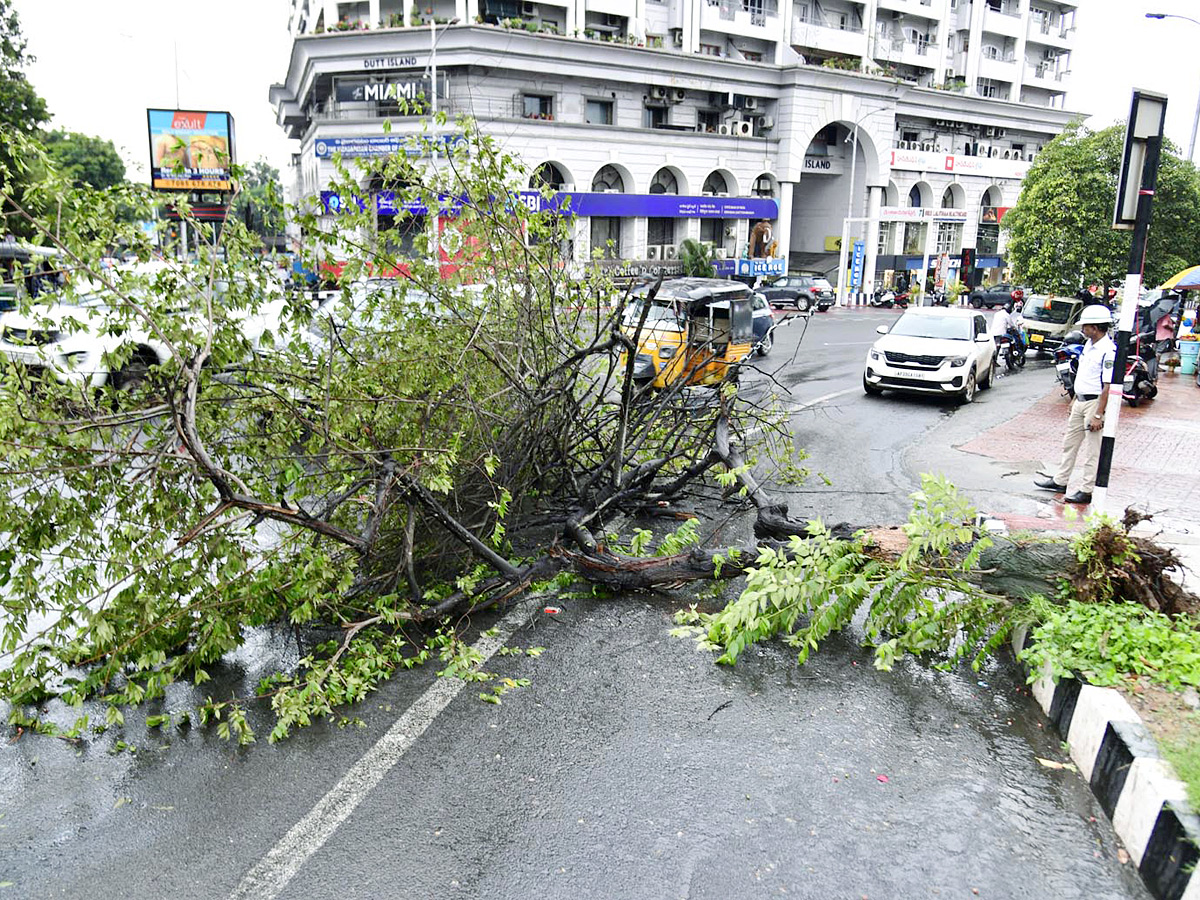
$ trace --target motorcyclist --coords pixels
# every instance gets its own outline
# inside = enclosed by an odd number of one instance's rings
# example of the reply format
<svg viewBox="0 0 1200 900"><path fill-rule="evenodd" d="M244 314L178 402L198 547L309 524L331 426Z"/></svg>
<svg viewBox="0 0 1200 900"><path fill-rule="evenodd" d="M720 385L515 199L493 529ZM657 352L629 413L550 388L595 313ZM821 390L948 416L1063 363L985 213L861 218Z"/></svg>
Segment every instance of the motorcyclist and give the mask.
<svg viewBox="0 0 1200 900"><path fill-rule="evenodd" d="M1023 321L1019 312L1015 312L1015 302L1010 298L993 316L990 329L990 334L994 337L1010 336L1018 353L1025 353L1025 347L1021 332Z"/></svg>

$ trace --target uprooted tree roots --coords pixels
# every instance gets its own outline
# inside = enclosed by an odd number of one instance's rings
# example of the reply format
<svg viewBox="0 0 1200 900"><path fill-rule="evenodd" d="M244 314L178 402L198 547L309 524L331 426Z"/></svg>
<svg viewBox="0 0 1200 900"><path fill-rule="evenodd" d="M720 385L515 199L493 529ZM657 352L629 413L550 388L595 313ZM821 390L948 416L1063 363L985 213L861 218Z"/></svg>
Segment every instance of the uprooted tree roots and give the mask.
<svg viewBox="0 0 1200 900"><path fill-rule="evenodd" d="M1176 554L1148 539L1129 533L1133 525L1150 517L1128 509L1120 526L1103 520L1076 543L1077 564L1067 578L1075 599L1085 602L1125 602L1141 604L1152 610L1173 616L1200 613L1200 599L1185 590L1171 577L1171 573L1182 573L1183 566Z"/></svg>

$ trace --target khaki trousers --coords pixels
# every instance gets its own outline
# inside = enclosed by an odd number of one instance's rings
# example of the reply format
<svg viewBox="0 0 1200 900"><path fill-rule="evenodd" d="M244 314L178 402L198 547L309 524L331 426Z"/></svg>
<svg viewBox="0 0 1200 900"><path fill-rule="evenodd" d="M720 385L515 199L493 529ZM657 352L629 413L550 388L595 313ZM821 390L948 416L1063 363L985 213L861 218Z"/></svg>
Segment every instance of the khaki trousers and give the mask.
<svg viewBox="0 0 1200 900"><path fill-rule="evenodd" d="M1083 479L1078 489L1084 493L1092 493L1096 481L1102 435L1102 429L1088 431L1085 426L1096 410L1099 399L1083 401L1076 399L1072 403L1064 436L1062 454L1058 468L1054 475L1054 482L1066 486L1075 467L1077 457L1082 448Z"/></svg>

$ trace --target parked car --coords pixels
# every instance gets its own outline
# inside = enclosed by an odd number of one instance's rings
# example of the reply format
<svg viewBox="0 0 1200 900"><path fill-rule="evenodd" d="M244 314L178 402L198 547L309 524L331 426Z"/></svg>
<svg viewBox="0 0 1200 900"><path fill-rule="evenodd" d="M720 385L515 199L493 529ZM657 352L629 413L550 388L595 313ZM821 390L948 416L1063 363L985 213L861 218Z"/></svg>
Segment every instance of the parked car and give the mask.
<svg viewBox="0 0 1200 900"><path fill-rule="evenodd" d="M775 321L771 307L765 296L758 292L752 294L753 328L753 338L754 348L758 355L764 357L768 355L773 346L773 337Z"/></svg>
<svg viewBox="0 0 1200 900"><path fill-rule="evenodd" d="M991 286L977 288L969 294L969 304L976 309L1002 306L1010 300L1021 299L1029 294L1029 289L1006 282L1002 282Z"/></svg>
<svg viewBox="0 0 1200 900"><path fill-rule="evenodd" d="M954 308L924 307L907 309L891 326L882 325L876 330L883 336L876 341L867 354L862 386L867 394L878 395L884 390L956 396L963 404L974 400L976 388L987 389L994 383L996 366L996 344L989 332L986 316L979 312Z"/></svg>
<svg viewBox="0 0 1200 900"><path fill-rule="evenodd" d="M819 311L826 311L834 305L836 298L834 290L829 281L820 276L802 274L788 274L763 283L757 290L773 305L790 305L800 312L806 312L815 308Z"/></svg>
<svg viewBox="0 0 1200 900"><path fill-rule="evenodd" d="M1027 334L1027 346L1040 356L1062 345L1064 336L1077 328L1077 323L1084 306L1081 300L1070 298L1052 298L1044 296L1032 295L1025 300L1022 313Z"/></svg>

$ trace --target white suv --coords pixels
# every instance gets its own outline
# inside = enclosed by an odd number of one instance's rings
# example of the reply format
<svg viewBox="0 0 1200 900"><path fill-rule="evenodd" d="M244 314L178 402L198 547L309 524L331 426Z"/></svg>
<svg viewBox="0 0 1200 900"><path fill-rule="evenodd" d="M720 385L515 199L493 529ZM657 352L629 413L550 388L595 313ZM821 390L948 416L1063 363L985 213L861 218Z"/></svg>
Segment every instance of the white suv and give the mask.
<svg viewBox="0 0 1200 900"><path fill-rule="evenodd" d="M878 332L884 336L878 339L867 354L863 382L864 392L875 395L887 390L956 396L961 402L968 403L974 399L976 388L987 389L994 383L996 366L996 344L990 334L985 316L972 310L936 307L908 309L891 327L879 325Z"/></svg>

